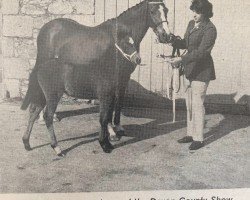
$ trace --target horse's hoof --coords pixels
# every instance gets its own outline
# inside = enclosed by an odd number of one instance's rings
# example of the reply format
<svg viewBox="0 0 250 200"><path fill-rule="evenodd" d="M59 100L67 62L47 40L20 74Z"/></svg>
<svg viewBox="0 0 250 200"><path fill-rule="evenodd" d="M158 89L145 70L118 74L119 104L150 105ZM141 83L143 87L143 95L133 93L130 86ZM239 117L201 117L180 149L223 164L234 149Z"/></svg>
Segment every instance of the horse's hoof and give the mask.
<svg viewBox="0 0 250 200"><path fill-rule="evenodd" d="M33 149L29 146L31 145L24 145L25 149L25 150L30 151Z"/></svg>
<svg viewBox="0 0 250 200"><path fill-rule="evenodd" d="M24 146L25 150L30 151L33 149L31 148L28 140L22 139L23 141Z"/></svg>
<svg viewBox="0 0 250 200"><path fill-rule="evenodd" d="M40 119L36 122L40 125L45 125L45 121L44 120L40 120Z"/></svg>
<svg viewBox="0 0 250 200"><path fill-rule="evenodd" d="M62 152L56 155L61 158L62 158L66 156L66 154Z"/></svg>
<svg viewBox="0 0 250 200"><path fill-rule="evenodd" d="M113 142L118 141L122 138L121 137L117 135L113 135L109 136L109 141Z"/></svg>
<svg viewBox="0 0 250 200"><path fill-rule="evenodd" d="M113 149L107 148L103 148L103 151L106 153L111 153Z"/></svg>
<svg viewBox="0 0 250 200"><path fill-rule="evenodd" d="M52 149L54 150L58 157L65 157L65 153L63 152L59 146L57 146L51 145Z"/></svg>
<svg viewBox="0 0 250 200"><path fill-rule="evenodd" d="M114 148L112 144L108 142L102 141L103 142L99 141L100 144L102 148L105 153L111 153Z"/></svg>
<svg viewBox="0 0 250 200"><path fill-rule="evenodd" d="M119 136L121 138L123 136L128 136L125 134L125 130L120 130L116 132L117 136Z"/></svg>
<svg viewBox="0 0 250 200"><path fill-rule="evenodd" d="M114 148L114 147L109 141L107 144L110 149L113 150Z"/></svg>

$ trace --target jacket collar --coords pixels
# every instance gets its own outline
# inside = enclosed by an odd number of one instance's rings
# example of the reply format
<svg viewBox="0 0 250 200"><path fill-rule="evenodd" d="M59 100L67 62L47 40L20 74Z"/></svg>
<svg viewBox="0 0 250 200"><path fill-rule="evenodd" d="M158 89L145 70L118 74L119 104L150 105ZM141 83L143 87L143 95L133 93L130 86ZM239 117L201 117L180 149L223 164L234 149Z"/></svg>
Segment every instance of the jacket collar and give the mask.
<svg viewBox="0 0 250 200"><path fill-rule="evenodd" d="M200 30L204 29L210 20L209 19L207 20L202 22L201 21L197 27L194 27L195 25L194 21L190 32L190 34L191 34L199 30Z"/></svg>

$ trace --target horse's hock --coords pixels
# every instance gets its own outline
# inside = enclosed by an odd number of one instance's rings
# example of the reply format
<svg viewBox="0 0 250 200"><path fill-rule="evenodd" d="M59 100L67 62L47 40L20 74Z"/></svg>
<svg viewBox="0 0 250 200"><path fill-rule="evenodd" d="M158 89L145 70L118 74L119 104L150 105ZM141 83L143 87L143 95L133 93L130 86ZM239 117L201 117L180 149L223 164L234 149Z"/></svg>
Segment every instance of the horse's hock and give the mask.
<svg viewBox="0 0 250 200"><path fill-rule="evenodd" d="M1 7L0 22L0 37L1 41L0 58L0 99L5 98L7 93L11 97L23 97L26 92L28 76L35 64L37 47L36 46L36 38L41 27L47 22L53 19L61 17L71 18L83 24L91 26L94 25L94 6L95 0L47 0L43 1L37 0L0 0Z"/></svg>

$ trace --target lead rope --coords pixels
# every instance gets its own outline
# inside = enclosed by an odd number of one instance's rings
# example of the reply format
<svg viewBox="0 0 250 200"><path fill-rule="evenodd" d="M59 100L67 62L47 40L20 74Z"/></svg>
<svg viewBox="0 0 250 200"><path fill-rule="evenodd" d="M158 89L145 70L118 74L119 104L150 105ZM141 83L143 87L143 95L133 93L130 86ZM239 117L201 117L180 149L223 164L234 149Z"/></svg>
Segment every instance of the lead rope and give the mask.
<svg viewBox="0 0 250 200"><path fill-rule="evenodd" d="M180 89L180 67L182 66L175 67L171 66L173 67L173 71L171 79L171 83L172 97L173 105L172 109L173 115L173 123L177 122L176 121L176 96ZM175 52L177 52L177 57L180 57L180 50L178 49L173 48L172 57L175 57Z"/></svg>
<svg viewBox="0 0 250 200"><path fill-rule="evenodd" d="M173 73L171 78L171 82L172 81L174 82L171 84L173 89L172 90L172 95L173 93L172 97L173 105L172 109L173 117L173 123L177 122L176 121L176 92L180 91L179 90L179 70L178 68L173 68ZM176 4L175 0L174 1L174 12L173 31L173 35L175 32L175 14ZM173 58L175 55L175 51L177 50L173 48L172 55ZM177 52L177 56L180 56L180 51L178 48ZM176 84L177 82L178 84Z"/></svg>

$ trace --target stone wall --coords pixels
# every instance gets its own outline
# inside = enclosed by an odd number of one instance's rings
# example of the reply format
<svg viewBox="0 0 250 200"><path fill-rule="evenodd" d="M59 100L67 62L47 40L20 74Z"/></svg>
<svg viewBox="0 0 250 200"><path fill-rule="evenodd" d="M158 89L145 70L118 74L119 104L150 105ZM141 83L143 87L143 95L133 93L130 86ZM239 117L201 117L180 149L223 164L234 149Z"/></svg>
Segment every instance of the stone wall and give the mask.
<svg viewBox="0 0 250 200"><path fill-rule="evenodd" d="M1 4L0 27L0 36L1 42L0 47L0 84L1 94L0 98L6 96L6 91L12 97L21 97L25 94L25 90L27 87L29 73L34 66L36 55L36 38L41 27L50 20L61 17L74 19L80 23L91 26L95 25L95 0L0 0Z"/></svg>

